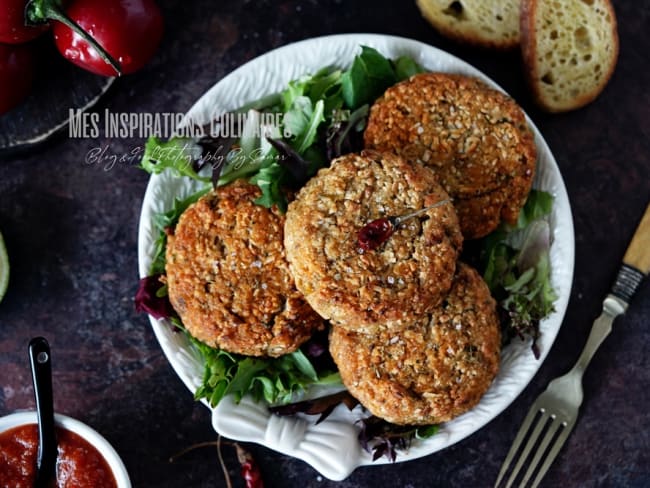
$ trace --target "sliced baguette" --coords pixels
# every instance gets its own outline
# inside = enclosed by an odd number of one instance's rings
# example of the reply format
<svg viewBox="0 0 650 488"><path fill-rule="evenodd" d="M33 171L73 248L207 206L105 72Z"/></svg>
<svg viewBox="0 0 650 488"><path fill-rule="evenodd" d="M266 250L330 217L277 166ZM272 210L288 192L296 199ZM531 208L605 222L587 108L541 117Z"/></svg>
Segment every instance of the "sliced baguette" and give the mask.
<svg viewBox="0 0 650 488"><path fill-rule="evenodd" d="M415 0L422 14L441 34L459 41L486 47L505 49L513 48L519 45L519 24L520 0Z"/></svg>
<svg viewBox="0 0 650 488"><path fill-rule="evenodd" d="M559 112L571 110L584 106L596 98L604 88L613 73L618 56L619 46L615 13L609 0L521 0L521 46L527 78L535 99L542 109L552 112Z"/></svg>

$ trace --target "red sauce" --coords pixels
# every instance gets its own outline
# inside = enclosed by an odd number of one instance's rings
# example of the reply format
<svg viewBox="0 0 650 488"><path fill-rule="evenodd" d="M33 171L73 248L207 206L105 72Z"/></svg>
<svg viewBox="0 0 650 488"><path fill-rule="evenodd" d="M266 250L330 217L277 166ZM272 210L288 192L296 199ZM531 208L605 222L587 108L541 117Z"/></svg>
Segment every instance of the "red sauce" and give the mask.
<svg viewBox="0 0 650 488"><path fill-rule="evenodd" d="M95 447L78 435L68 430L57 427L58 454L57 465L57 482L52 484L52 488L117 488L116 481L107 462ZM38 429L36 424L26 424L8 430L0 434L0 488L33 488L36 474L36 461L38 442Z"/></svg>

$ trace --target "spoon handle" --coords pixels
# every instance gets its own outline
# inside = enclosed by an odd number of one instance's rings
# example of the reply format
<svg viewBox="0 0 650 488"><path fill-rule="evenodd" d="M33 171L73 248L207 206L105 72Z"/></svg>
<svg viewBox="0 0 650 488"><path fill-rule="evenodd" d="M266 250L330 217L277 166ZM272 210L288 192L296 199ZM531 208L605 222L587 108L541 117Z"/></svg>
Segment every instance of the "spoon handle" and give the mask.
<svg viewBox="0 0 650 488"><path fill-rule="evenodd" d="M52 383L51 374L51 355L49 345L46 339L42 337L36 337L29 342L29 353L37 412L39 437L37 457L37 468L35 488L46 487L56 475L57 443L55 433Z"/></svg>

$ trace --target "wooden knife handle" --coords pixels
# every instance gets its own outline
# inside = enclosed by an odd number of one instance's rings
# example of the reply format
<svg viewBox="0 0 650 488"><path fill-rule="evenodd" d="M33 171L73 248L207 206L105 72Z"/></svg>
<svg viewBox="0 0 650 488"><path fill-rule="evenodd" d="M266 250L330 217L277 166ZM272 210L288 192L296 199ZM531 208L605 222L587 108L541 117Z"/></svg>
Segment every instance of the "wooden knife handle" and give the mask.
<svg viewBox="0 0 650 488"><path fill-rule="evenodd" d="M616 281L612 289L612 294L622 299L628 304L642 280L650 271L650 204L649 204L635 232L623 258L623 264L617 276Z"/></svg>
<svg viewBox="0 0 650 488"><path fill-rule="evenodd" d="M642 274L647 275L650 270L650 204L649 204L639 224L623 258L623 263L635 268L639 270Z"/></svg>

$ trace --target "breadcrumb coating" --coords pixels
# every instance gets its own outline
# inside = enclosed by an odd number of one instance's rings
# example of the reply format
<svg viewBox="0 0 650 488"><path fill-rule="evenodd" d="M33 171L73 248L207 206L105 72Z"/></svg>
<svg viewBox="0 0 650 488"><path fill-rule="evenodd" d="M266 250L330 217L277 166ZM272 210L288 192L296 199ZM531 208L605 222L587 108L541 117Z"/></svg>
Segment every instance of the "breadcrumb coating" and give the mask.
<svg viewBox="0 0 650 488"><path fill-rule="evenodd" d="M280 356L294 351L316 331L324 327L324 322L310 307L296 288L286 260L283 244L284 217L275 208L269 209L253 203L260 194L259 187L238 181L208 194L187 209L181 216L173 234L169 236L166 257L166 269L170 301L191 335L209 345L231 352L254 356Z"/></svg>
<svg viewBox="0 0 650 488"><path fill-rule="evenodd" d="M408 220L379 248L363 252L358 243L358 232L368 223L378 218L403 215L449 198L430 170L420 165L410 165L397 155L365 152L360 155L350 154L334 160L329 168L322 169L300 191L288 208L285 227L285 244L288 260L298 288L317 312L334 323L355 330L371 330L379 326L402 326L436 307L449 290L462 243L457 217L453 205L447 204L429 210L419 217Z"/></svg>
<svg viewBox="0 0 650 488"><path fill-rule="evenodd" d="M454 200L464 237L469 239L483 237L496 228L502 220L514 224L531 188L536 164L536 149L532 132L527 125L524 113L514 100L477 79L463 75L440 73L422 73L389 88L372 106L364 138L365 147L372 149L395 152L412 163L419 163L432 169L442 185Z"/></svg>
<svg viewBox="0 0 650 488"><path fill-rule="evenodd" d="M402 330L383 329L370 334L335 326L330 330L330 349L346 388L373 414L395 424L421 425L434 424L450 420L474 407L489 387L498 371L500 356L500 330L495 303L485 283L477 272L466 264L459 263L451 290L441 305L428 315Z"/></svg>

